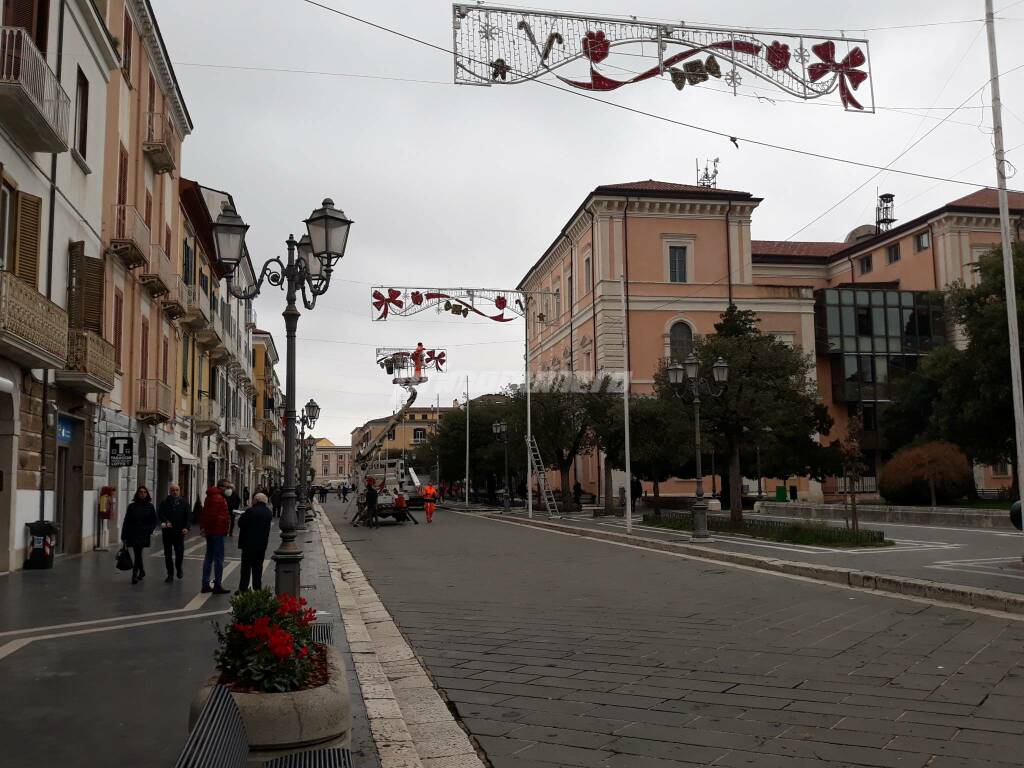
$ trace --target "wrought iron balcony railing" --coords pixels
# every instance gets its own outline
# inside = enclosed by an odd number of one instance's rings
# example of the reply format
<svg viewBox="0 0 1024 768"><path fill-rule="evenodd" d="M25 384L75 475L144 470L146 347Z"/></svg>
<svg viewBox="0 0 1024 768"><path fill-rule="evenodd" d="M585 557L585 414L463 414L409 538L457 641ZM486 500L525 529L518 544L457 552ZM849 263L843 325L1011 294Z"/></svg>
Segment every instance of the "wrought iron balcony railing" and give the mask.
<svg viewBox="0 0 1024 768"><path fill-rule="evenodd" d="M119 257L127 268L146 267L150 259L151 245L151 232L142 215L135 205L115 204L113 208L113 218L111 235L109 243L110 251Z"/></svg>
<svg viewBox="0 0 1024 768"><path fill-rule="evenodd" d="M106 393L112 391L115 381L115 353L114 346L99 334L90 330L72 328L69 332L68 340L69 348L67 369L56 372L55 376L58 383L65 387L87 393Z"/></svg>
<svg viewBox="0 0 1024 768"><path fill-rule="evenodd" d="M155 172L159 174L175 170L177 151L180 143L171 116L165 113L149 112L145 114L146 128L145 138L143 142L143 152L149 157Z"/></svg>
<svg viewBox="0 0 1024 768"><path fill-rule="evenodd" d="M180 318L186 314L188 307L188 287L180 276L173 275L167 292L162 298L161 303L164 310L168 317L172 320Z"/></svg>
<svg viewBox="0 0 1024 768"><path fill-rule="evenodd" d="M152 423L160 423L170 420L173 416L173 392L170 386L161 380L147 378L139 380L139 397L136 409L137 418L141 421Z"/></svg>
<svg viewBox="0 0 1024 768"><path fill-rule="evenodd" d="M14 137L26 151L60 153L68 150L70 99L25 28L0 26L0 122Z"/></svg>
<svg viewBox="0 0 1024 768"><path fill-rule="evenodd" d="M65 311L39 293L34 286L6 271L0 271L0 354L17 362L24 368L34 368L64 370L68 360L68 319Z"/></svg>
<svg viewBox="0 0 1024 768"><path fill-rule="evenodd" d="M152 244L150 261L145 266L139 278L141 284L156 298L162 297L168 293L173 280L173 273L170 261L162 246L158 244Z"/></svg>

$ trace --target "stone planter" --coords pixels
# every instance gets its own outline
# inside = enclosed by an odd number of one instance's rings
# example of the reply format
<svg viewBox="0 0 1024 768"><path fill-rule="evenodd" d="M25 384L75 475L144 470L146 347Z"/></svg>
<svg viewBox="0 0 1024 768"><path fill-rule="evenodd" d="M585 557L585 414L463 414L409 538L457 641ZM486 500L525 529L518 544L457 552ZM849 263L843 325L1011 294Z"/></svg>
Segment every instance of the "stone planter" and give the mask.
<svg viewBox="0 0 1024 768"><path fill-rule="evenodd" d="M232 693L244 721L250 747L249 765L254 767L274 758L301 751L332 747L349 747L351 732L351 709L347 677L342 657L334 647L327 646L327 653L330 676L329 682L321 687L287 693ZM190 708L189 728L193 727L219 676L214 674L200 690Z"/></svg>

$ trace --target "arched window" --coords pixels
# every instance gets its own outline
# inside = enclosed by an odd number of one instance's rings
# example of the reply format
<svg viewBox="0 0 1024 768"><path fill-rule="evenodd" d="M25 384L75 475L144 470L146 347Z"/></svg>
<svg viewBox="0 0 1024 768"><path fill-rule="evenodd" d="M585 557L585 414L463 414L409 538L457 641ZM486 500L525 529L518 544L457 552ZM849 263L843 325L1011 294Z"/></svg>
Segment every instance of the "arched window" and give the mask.
<svg viewBox="0 0 1024 768"><path fill-rule="evenodd" d="M684 322L680 321L675 323L671 328L670 333L670 355L673 360L684 361L691 352L693 344L693 335L690 326Z"/></svg>

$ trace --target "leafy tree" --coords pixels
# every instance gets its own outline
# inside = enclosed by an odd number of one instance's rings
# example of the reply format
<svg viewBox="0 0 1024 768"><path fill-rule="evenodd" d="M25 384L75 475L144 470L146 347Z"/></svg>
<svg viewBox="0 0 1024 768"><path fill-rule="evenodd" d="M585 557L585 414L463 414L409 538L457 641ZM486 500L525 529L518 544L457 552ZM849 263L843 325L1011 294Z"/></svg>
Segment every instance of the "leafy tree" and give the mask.
<svg viewBox="0 0 1024 768"><path fill-rule="evenodd" d="M630 401L631 471L640 479L652 482L655 514L660 513L660 484L670 478L692 475L691 463L694 457L693 420L687 420L687 411L678 401L648 397L632 397ZM617 469L625 470L624 421L621 407L616 411L619 419L602 424L602 438L612 450L608 455L608 462Z"/></svg>
<svg viewBox="0 0 1024 768"><path fill-rule="evenodd" d="M714 446L728 456L728 499L732 521L742 522L742 465L744 453L749 455L767 433L772 437L769 459L773 473L802 474L810 470L823 471L829 454L814 441L815 434L827 435L833 424L826 410L817 403L817 392L812 382L813 360L798 350L759 330L756 313L730 306L715 326L716 334L695 340L694 351L700 365L700 375L711 381L712 366L719 357L729 364L728 382L718 397L701 397L701 417L704 434L709 435ZM655 375L655 387L661 397L674 397L663 365ZM686 399L687 408L692 408L691 401Z"/></svg>

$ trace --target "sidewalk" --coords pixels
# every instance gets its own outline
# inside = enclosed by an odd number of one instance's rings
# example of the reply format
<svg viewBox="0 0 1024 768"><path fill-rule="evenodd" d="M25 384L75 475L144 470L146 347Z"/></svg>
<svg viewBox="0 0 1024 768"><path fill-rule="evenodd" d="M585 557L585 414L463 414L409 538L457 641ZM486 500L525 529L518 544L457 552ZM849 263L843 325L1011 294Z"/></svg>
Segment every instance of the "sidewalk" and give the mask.
<svg viewBox="0 0 1024 768"><path fill-rule="evenodd" d="M127 575L114 569L114 550L58 559L52 571L19 571L0 577L0 678L4 681L0 715L5 746L4 768L36 768L42 754L46 765L102 766L127 765L136 768L165 768L173 763L186 738L189 705L202 683L214 672L212 656L216 644L211 622L225 620L229 597L199 593L204 541L194 536L186 543L185 579L165 585L162 547L147 550L147 579L133 587ZM336 623L334 642L346 659L353 710L353 757L360 768L380 768L318 525L314 523L296 539L303 548L302 593L322 618ZM238 549L228 541L224 586L237 588ZM268 557L263 584L273 586L273 562ZM277 538L276 529L271 535L272 547Z"/></svg>

